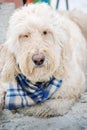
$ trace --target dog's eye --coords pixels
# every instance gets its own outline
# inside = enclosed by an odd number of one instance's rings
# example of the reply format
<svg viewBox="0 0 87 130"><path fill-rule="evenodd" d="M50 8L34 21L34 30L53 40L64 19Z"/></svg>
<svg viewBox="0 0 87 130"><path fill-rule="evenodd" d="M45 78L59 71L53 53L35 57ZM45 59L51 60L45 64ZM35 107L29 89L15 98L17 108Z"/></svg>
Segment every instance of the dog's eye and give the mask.
<svg viewBox="0 0 87 130"><path fill-rule="evenodd" d="M29 33L25 34L21 34L19 37L19 40L23 41L26 40L31 37L31 34Z"/></svg>
<svg viewBox="0 0 87 130"><path fill-rule="evenodd" d="M47 31L43 31L43 35L47 35Z"/></svg>
<svg viewBox="0 0 87 130"><path fill-rule="evenodd" d="M23 35L24 38L28 38L31 37L31 33L28 33Z"/></svg>
<svg viewBox="0 0 87 130"><path fill-rule="evenodd" d="M30 36L28 35L24 35L25 38L28 38Z"/></svg>

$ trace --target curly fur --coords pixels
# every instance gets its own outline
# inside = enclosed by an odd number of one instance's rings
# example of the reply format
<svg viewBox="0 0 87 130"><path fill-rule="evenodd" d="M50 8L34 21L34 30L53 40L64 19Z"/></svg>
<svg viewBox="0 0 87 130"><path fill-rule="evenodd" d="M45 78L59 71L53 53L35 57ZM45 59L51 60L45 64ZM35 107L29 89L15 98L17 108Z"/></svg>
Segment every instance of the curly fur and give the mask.
<svg viewBox="0 0 87 130"><path fill-rule="evenodd" d="M41 81L45 81L49 80L50 77L54 76L57 78L62 78L63 82L62 86L59 91L54 94L51 98L51 99L47 101L42 104L31 107L24 111L25 114L34 115L44 117L54 116L58 115L62 115L66 113L71 107L75 101L79 98L81 94L85 89L85 80L86 60L87 52L86 37L83 26L82 27L78 26L84 23L82 21L82 23L74 21L74 17L79 21L77 16L76 16L71 12L70 14L66 13L57 12L53 10L47 5L43 3L44 4L31 4L15 11L10 20L7 34L7 38L3 48L6 48L8 53L6 54L6 58L1 58L0 65L0 69L4 64L4 66L1 72L1 81L6 82L13 81L14 83L15 75L16 75L20 72L21 72L29 78L32 82ZM41 67L36 67L33 62L32 60L32 56L38 53L43 53L45 56L45 61L43 66ZM45 31L48 33L44 34L44 32ZM87 17L84 18L87 19ZM1 54L2 56L2 51Z"/></svg>

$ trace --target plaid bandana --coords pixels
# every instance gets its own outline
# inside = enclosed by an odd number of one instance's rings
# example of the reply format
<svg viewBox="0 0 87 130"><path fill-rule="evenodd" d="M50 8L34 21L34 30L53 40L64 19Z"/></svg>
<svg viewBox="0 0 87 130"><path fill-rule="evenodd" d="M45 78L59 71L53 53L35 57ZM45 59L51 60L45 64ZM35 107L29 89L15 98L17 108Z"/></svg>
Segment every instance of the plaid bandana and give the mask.
<svg viewBox="0 0 87 130"><path fill-rule="evenodd" d="M4 108L6 109L10 109L10 110L22 107L29 106L44 102L46 100L50 98L60 87L62 83L62 80L61 79L57 79L54 77L53 77L47 82L37 82L34 84L33 84L22 74L18 74L17 78L16 76L16 81L18 82L13 83L9 83L9 88L7 90L5 97L5 104Z"/></svg>

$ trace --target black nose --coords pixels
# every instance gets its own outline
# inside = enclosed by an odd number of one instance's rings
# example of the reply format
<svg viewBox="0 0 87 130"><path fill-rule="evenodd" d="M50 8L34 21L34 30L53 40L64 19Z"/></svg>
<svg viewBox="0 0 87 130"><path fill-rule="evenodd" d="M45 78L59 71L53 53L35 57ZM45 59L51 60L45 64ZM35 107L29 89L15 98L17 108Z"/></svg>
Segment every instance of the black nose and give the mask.
<svg viewBox="0 0 87 130"><path fill-rule="evenodd" d="M40 54L36 54L32 56L32 60L36 66L37 64L38 66L43 64L45 59L45 57L41 52Z"/></svg>

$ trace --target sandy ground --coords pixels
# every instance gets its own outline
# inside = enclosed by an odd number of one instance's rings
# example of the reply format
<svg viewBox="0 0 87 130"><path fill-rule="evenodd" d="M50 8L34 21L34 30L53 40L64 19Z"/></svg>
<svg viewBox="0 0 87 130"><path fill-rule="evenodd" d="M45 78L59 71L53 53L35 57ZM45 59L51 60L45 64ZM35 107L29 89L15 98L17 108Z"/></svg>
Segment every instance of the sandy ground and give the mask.
<svg viewBox="0 0 87 130"><path fill-rule="evenodd" d="M86 92L82 95L81 99L78 100L72 108L66 115L52 118L47 119L43 119L39 118L25 116L22 114L17 114L19 113L14 114L10 113L12 112L8 110L4 110L4 111L0 113L0 130L87 130L87 92ZM14 9L14 4L0 4L0 43L3 43L5 41L7 25L8 25L8 21L9 17L12 13ZM70 7L70 9L76 8L85 12L87 12L87 0L71 0L69 1ZM62 5L60 3L60 9L65 8L65 4L63 2ZM52 5L55 6L55 3ZM52 1L54 2L56 0Z"/></svg>

